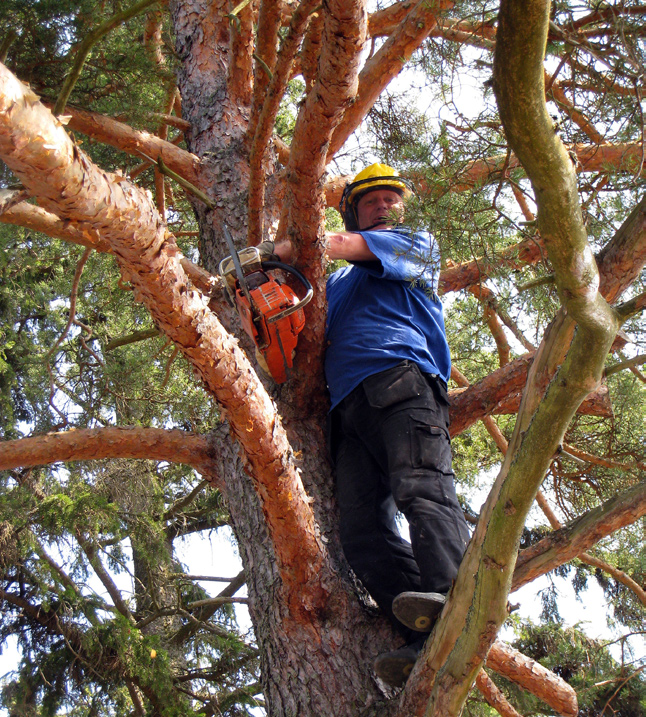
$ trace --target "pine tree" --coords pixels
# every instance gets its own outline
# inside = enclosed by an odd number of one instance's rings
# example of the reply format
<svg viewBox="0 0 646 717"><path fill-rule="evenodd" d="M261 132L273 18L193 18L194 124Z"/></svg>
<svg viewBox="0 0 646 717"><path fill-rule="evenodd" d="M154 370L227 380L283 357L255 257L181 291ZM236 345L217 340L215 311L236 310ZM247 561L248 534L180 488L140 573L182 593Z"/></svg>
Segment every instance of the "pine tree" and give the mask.
<svg viewBox="0 0 646 717"><path fill-rule="evenodd" d="M590 567L602 576L619 623L643 631L643 538L637 529L645 511L640 313L645 305L641 273L646 253L640 104L645 12L637 2L608 5L532 2L444 4L399 2L369 13L364 2L230 3L203 0L120 2L7 0L0 10L0 157L4 161L0 199L1 431L0 563L3 577L1 639L17 634L24 656L2 699L13 714L246 714L259 704L271 715L459 715L464 707L483 714L482 697L502 715L513 715L517 694L491 679L483 667L514 681L560 714L577 714L577 688L583 710L607 698L551 660L541 669L541 631L527 631L517 646L527 657L495 639L507 615L508 591L576 560L575 581ZM460 489L475 531L447 607L404 691L394 694L375 679L371 660L397 640L351 575L340 548L324 431L327 402L322 370L326 270L323 234L347 177L325 174L335 164L353 169L376 156L416 181L419 197L408 209L410 223L432 230L441 244L453 360L452 429ZM213 278L225 249L225 222L240 247L267 238L288 239L315 290L289 382L278 387L258 372L252 348ZM231 525L245 570L214 595L176 559L176 540ZM439 122L388 86L407 62L416 67L430 106L442 108ZM477 117L449 112L465 76L482 81L482 107ZM251 641L236 627L231 606L245 581L255 635ZM618 710L643 700L641 676L636 675ZM468 496L499 471L481 510ZM622 679L624 667L606 662L603 679ZM535 500L550 528L527 521ZM551 636L552 645L583 644L575 634ZM346 150L350 136L362 126L356 150Z"/></svg>

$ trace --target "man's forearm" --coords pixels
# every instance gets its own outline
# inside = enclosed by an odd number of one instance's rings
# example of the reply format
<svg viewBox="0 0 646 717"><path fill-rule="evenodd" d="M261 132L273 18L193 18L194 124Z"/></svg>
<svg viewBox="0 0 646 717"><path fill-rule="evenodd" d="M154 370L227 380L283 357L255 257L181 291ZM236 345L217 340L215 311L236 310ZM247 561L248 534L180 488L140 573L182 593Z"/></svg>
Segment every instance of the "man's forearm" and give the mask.
<svg viewBox="0 0 646 717"><path fill-rule="evenodd" d="M326 253L328 259L333 260L342 259L350 261L368 261L375 260L376 256L371 252L364 238L360 234L353 232L329 232L325 233ZM273 251L284 263L291 263L293 256L292 246L290 240L285 240L274 245Z"/></svg>
<svg viewBox="0 0 646 717"><path fill-rule="evenodd" d="M349 261L368 261L375 260L376 256L372 253L362 235L352 232L329 232L325 234L326 242L326 255L331 260L343 259Z"/></svg>

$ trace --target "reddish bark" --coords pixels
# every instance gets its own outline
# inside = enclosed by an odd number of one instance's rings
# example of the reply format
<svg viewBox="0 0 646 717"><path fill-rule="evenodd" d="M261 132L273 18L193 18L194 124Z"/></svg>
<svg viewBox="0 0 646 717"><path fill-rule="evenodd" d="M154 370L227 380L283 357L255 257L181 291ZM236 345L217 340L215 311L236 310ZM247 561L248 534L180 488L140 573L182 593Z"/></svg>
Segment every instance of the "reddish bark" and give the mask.
<svg viewBox="0 0 646 717"><path fill-rule="evenodd" d="M263 164L270 141L280 103L290 78L293 62L310 19L310 15L314 8L317 0L308 0L298 6L292 15L289 32L282 45L273 67L273 75L264 95L264 101L255 127L249 160L249 168L248 235L248 243L256 245L263 239L263 219L265 184L265 176L263 170ZM273 18L268 18L269 23Z"/></svg>
<svg viewBox="0 0 646 717"><path fill-rule="evenodd" d="M281 24L281 11L280 4L271 0L261 0L259 10L256 52L257 58L254 67L254 76L252 106L249 124L247 130L247 135L250 140L254 138L260 113L263 106L268 86L274 71L278 51L277 42L278 31Z"/></svg>
<svg viewBox="0 0 646 717"><path fill-rule="evenodd" d="M160 156L168 167L192 183L199 184L199 169L200 161L198 157L178 147L174 144L145 131L136 130L123 123L109 117L68 105L65 112L72 117L67 125L69 129L80 132L129 154L139 157L146 156L150 157L156 161Z"/></svg>
<svg viewBox="0 0 646 717"><path fill-rule="evenodd" d="M494 708L501 717L521 717L519 713L512 706L484 670L481 670L476 678L475 684L482 694L489 705Z"/></svg>
<svg viewBox="0 0 646 717"><path fill-rule="evenodd" d="M382 91L399 73L412 54L421 44L437 24L437 14L444 7L450 7L454 4L449 0L420 0L414 8L406 14L396 29L376 54L368 60L360 74L358 91L353 104L345 113L343 120L335 130L328 149L328 158L332 159L352 133L359 125Z"/></svg>
<svg viewBox="0 0 646 717"><path fill-rule="evenodd" d="M495 670L541 699L560 714L569 717L575 717L578 713L578 705L576 695L572 687L563 680L537 662L501 642L497 641L493 645L486 658L487 667Z"/></svg>
<svg viewBox="0 0 646 717"><path fill-rule="evenodd" d="M253 1L243 7L237 16L237 22L231 18L231 50L230 54L231 60L228 67L228 86L230 95L233 100L242 106L248 107L251 103L253 90L253 56L255 41L254 25L257 20L257 2Z"/></svg>
<svg viewBox="0 0 646 717"><path fill-rule="evenodd" d="M233 434L240 442L272 536L283 584L295 617L325 604L328 593L322 582L326 579L325 555L288 441L273 404L234 339L228 335L197 294L188 291L177 248L146 193L121 178L99 171L70 140L62 127L28 88L0 66L0 155L33 194L62 217L92 222L111 246L125 277L133 285L136 297L145 304L161 329L178 345L227 414Z"/></svg>
<svg viewBox="0 0 646 717"><path fill-rule="evenodd" d="M292 387L294 398L288 402L305 415L311 415L313 408L319 411L327 405L322 368L323 340L326 310L325 303L325 273L322 238L323 234L324 205L322 187L330 140L341 120L353 104L357 89L357 77L360 64L360 54L365 40L367 18L363 0L349 2L330 2L326 13L317 81L299 114L294 132L293 145L286 174L286 193L277 236L279 240L286 235L294 247L298 266L307 267L308 277L315 289L314 298L306 308L306 326L299 338L299 346L295 366L301 379Z"/></svg>
<svg viewBox="0 0 646 717"><path fill-rule="evenodd" d="M84 429L34 436L0 443L0 470L70 461L95 460L114 458L145 459L189 464L208 478L217 485L220 481L214 471L216 465L212 456L213 448L206 437L184 431L134 427L120 427L116 428Z"/></svg>

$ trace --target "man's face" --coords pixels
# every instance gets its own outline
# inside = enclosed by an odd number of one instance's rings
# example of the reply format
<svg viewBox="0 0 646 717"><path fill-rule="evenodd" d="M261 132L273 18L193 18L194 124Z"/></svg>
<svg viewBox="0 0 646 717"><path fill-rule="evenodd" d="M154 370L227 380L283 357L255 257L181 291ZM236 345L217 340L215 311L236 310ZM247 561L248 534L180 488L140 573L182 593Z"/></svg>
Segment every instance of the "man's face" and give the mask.
<svg viewBox="0 0 646 717"><path fill-rule="evenodd" d="M394 224L393 213L401 220L403 216L404 205L402 198L396 191L388 189L376 189L362 196L357 205L357 214L359 229L384 229L389 228Z"/></svg>

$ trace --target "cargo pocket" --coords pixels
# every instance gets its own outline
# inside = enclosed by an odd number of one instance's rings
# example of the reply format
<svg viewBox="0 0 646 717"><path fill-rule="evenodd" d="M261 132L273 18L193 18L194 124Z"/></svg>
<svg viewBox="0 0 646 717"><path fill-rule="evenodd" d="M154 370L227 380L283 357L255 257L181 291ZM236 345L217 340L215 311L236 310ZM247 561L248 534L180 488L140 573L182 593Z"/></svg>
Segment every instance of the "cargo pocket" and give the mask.
<svg viewBox="0 0 646 717"><path fill-rule="evenodd" d="M451 447L448 433L446 428L431 424L419 415L416 411L417 415L413 414L409 416L410 433L411 463L412 467L418 469L425 469L445 475L453 476Z"/></svg>
<svg viewBox="0 0 646 717"><path fill-rule="evenodd" d="M366 378L363 382L363 386L368 403L374 408L380 409L387 408L401 402L422 396L428 389L428 385L416 364L405 361L392 368Z"/></svg>

